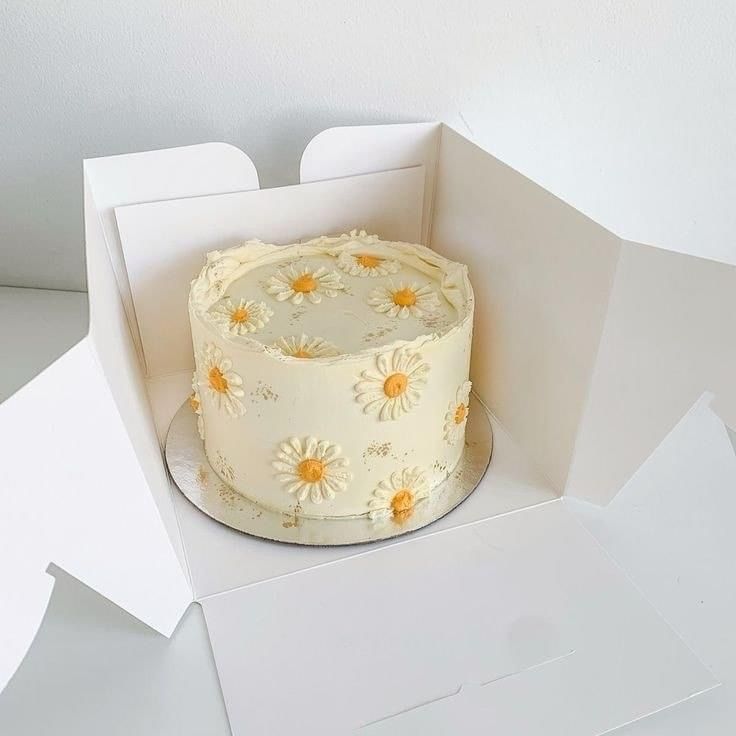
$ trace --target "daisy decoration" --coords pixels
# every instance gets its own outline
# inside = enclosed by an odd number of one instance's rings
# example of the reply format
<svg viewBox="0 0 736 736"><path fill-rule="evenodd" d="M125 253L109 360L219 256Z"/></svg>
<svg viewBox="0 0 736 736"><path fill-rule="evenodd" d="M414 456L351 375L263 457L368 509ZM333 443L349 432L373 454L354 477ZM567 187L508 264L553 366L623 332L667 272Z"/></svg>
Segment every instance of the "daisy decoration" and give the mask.
<svg viewBox="0 0 736 736"><path fill-rule="evenodd" d="M418 501L425 498L429 495L428 485L425 473L417 466L392 473L389 479L381 481L374 490L368 504L369 508L369 518L376 520L390 518L397 523L403 523L410 518Z"/></svg>
<svg viewBox="0 0 736 736"><path fill-rule="evenodd" d="M428 285L420 286L416 283L406 284L402 282L396 287L393 283L388 286L380 286L374 289L369 296L368 303L378 312L393 318L405 319L410 316L419 317L435 310L439 307L439 300L435 291Z"/></svg>
<svg viewBox="0 0 736 736"><path fill-rule="evenodd" d="M339 291L345 288L341 280L340 274L335 271L329 271L324 267L313 269L307 266L298 271L293 263L269 278L266 283L266 291L278 301L290 300L292 304L298 305L302 303L305 297L313 304L320 303L323 295L330 297L335 297Z"/></svg>
<svg viewBox="0 0 736 736"><path fill-rule="evenodd" d="M471 388L471 381L465 381L456 391L455 400L450 402L445 416L444 429L444 439L450 445L455 445L462 436L467 422L469 410L469 396Z"/></svg>
<svg viewBox="0 0 736 736"><path fill-rule="evenodd" d="M369 254L351 253L343 250L338 257L337 262L339 268L344 272L352 276L376 278L382 276L386 276L397 273L400 269L401 265L397 260L385 258Z"/></svg>
<svg viewBox="0 0 736 736"><path fill-rule="evenodd" d="M257 302L242 298L235 302L229 298L211 309L209 313L212 319L230 333L234 335L243 335L254 332L263 328L273 314L272 310L263 302Z"/></svg>
<svg viewBox="0 0 736 736"><path fill-rule="evenodd" d="M294 437L280 444L276 454L278 458L271 463L277 472L276 477L285 487L286 492L295 495L300 502L309 498L314 504L320 504L324 500L330 500L335 498L336 493L344 491L352 478L352 473L346 469L349 460L341 456L341 449L338 445L309 436L302 439Z"/></svg>
<svg viewBox="0 0 736 736"><path fill-rule="evenodd" d="M376 369L361 372L361 379L354 386L356 401L363 405L363 413L378 413L379 420L395 420L415 407L419 402L423 388L426 384L429 366L422 358L420 354L403 348L398 348L390 353L379 354L376 358Z"/></svg>
<svg viewBox="0 0 736 736"><path fill-rule="evenodd" d="M232 417L240 416L245 413L245 408L241 400L244 394L242 377L232 370L232 362L229 358L225 358L219 348L211 343L204 346L198 357L198 387L205 390L207 394L220 409L225 411Z"/></svg>
<svg viewBox="0 0 736 736"><path fill-rule="evenodd" d="M285 355L297 358L306 359L335 356L340 354L336 347L331 343L319 337L309 337L303 333L298 337L294 336L286 337L281 337L273 346Z"/></svg>
<svg viewBox="0 0 736 736"><path fill-rule="evenodd" d="M204 426L202 414L201 401L199 395L197 380L197 374L195 370L192 380L192 388L193 392L190 396L188 400L191 408L197 416L197 425L198 433L201 439L204 440Z"/></svg>

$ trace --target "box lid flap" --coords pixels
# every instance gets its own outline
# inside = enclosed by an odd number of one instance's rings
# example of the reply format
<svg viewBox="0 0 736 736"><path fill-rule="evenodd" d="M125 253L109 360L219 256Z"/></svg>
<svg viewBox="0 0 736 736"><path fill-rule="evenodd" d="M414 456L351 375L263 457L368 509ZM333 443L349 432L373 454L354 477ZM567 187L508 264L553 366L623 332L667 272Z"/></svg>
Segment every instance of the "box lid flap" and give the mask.
<svg viewBox="0 0 736 736"><path fill-rule="evenodd" d="M434 198L435 173L440 140L441 123L420 123L337 127L327 129L316 135L307 145L302 155L300 167L300 179L302 183L423 165L425 169L425 175L422 235L421 242L428 245L431 220L431 209Z"/></svg>
<svg viewBox="0 0 736 736"><path fill-rule="evenodd" d="M0 406L0 439L4 460L0 472L4 503L0 521L3 582L11 586L19 570L30 583L4 591L12 597L13 605L0 607L0 629L10 633L16 644L8 651L1 647L0 671L9 676L19 661L9 661L24 653L47 604L50 587L43 576L51 561L159 631L169 636L193 595L168 538L126 430L88 337L84 339Z"/></svg>
<svg viewBox="0 0 736 736"><path fill-rule="evenodd" d="M251 159L237 147L221 142L208 143L139 153L117 155L84 160L84 170L94 204L100 220L112 265L139 358L144 359L128 277L114 216L114 208L120 205L259 188L258 174ZM85 208L85 218L92 214Z"/></svg>
<svg viewBox="0 0 736 736"><path fill-rule="evenodd" d="M729 426L736 426L736 266L634 243L624 241L585 412L581 422L567 488L569 494L597 503L606 503L620 490L704 391L714 393L713 408Z"/></svg>

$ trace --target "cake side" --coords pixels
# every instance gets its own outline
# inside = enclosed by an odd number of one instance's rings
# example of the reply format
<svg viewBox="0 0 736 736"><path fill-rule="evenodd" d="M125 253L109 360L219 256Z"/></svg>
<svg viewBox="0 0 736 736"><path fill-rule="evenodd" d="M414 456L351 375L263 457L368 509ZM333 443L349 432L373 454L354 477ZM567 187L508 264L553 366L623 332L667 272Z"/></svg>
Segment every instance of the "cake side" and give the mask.
<svg viewBox="0 0 736 736"><path fill-rule="evenodd" d="M337 517L365 515L400 520L410 515L413 505L430 497L431 491L453 471L463 451L469 388L468 378L472 332L473 298L466 267L449 261L422 246L379 241L375 236L354 233L338 238L323 238L292 246L273 246L254 241L230 250L208 254L207 264L192 286L189 305L196 364L193 405L200 417L206 453L218 475L237 491L268 508L302 516ZM274 313L282 309L281 291L267 289L291 264L318 256L334 259L342 289L335 288L337 280L327 268L327 288L335 294L308 306L321 306L323 317L314 323L333 328L339 343L340 328L355 329L354 309L342 291L357 279L396 289L401 285L386 280L410 268L427 275L428 282L416 290L436 284L436 291L454 310L454 319L443 319L440 331L427 332L420 319L433 326L430 307L401 316L375 310L377 326L396 320L413 320L419 333L414 339L398 339L345 353L318 335L283 335L283 342L265 343L255 339ZM254 269L264 276L248 285L248 297L234 302L229 293ZM369 276L353 265L398 262L398 269ZM240 323L212 313L220 308L241 318L246 311L252 322L247 329L231 329ZM295 280L302 275L301 270L290 272Z"/></svg>

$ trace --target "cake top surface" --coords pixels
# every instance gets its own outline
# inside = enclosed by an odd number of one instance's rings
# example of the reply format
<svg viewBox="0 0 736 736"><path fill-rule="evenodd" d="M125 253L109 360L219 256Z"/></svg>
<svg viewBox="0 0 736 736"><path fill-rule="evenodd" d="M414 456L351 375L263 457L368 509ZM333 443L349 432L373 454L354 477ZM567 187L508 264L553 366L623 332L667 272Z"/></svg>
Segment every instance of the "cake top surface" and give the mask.
<svg viewBox="0 0 736 736"><path fill-rule="evenodd" d="M448 260L421 245L383 241L364 232L355 231L338 237L322 237L302 243L278 246L252 240L234 248L208 253L206 266L192 284L189 307L209 329L240 345L272 353L277 357L330 359L362 355L387 346L440 337L472 317L472 293L465 266Z"/></svg>

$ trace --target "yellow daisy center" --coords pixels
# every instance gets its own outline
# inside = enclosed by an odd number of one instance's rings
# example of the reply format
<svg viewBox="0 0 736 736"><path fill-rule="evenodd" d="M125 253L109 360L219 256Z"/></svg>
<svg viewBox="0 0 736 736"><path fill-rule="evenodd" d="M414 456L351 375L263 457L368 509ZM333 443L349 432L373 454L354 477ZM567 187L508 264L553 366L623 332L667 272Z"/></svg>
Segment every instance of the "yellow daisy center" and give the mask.
<svg viewBox="0 0 736 736"><path fill-rule="evenodd" d="M406 391L408 384L408 379L406 375L402 373L395 373L385 378L383 389L386 396L390 398L396 398Z"/></svg>
<svg viewBox="0 0 736 736"><path fill-rule="evenodd" d="M208 375L210 388L219 393L226 393L228 390L228 382L220 369L216 367L211 368Z"/></svg>
<svg viewBox="0 0 736 736"><path fill-rule="evenodd" d="M417 298L415 292L407 287L396 291L393 295L393 301L397 306L406 307L412 306L416 304Z"/></svg>
<svg viewBox="0 0 736 736"><path fill-rule="evenodd" d="M200 405L200 403L198 399L194 393L190 395L189 399L189 403L192 410L196 412L198 409Z"/></svg>
<svg viewBox="0 0 736 736"><path fill-rule="evenodd" d="M454 415L454 422L459 425L464 420L467 415L468 411L468 407L464 404L460 403L456 408Z"/></svg>
<svg viewBox="0 0 736 736"><path fill-rule="evenodd" d="M297 349L292 355L298 358L307 359L312 357L308 350L301 348Z"/></svg>
<svg viewBox="0 0 736 736"><path fill-rule="evenodd" d="M240 307L231 313L230 318L231 323L236 324L241 324L247 322L249 315L248 310L244 307Z"/></svg>
<svg viewBox="0 0 736 736"><path fill-rule="evenodd" d="M311 274L305 273L295 279L292 284L292 288L295 292L304 293L308 293L314 291L317 286L317 282Z"/></svg>
<svg viewBox="0 0 736 736"><path fill-rule="evenodd" d="M382 259L374 256L368 255L358 255L354 257L359 265L365 268L374 268L378 266L382 261Z"/></svg>
<svg viewBox="0 0 736 736"><path fill-rule="evenodd" d="M397 521L404 521L409 518L412 512L414 504L414 495L411 490L407 488L403 488L396 492L390 501L390 505L393 517Z"/></svg>
<svg viewBox="0 0 736 736"><path fill-rule="evenodd" d="M310 458L301 461L297 467L297 473L300 479L307 483L314 483L318 482L323 478L325 467L323 462L316 459Z"/></svg>

